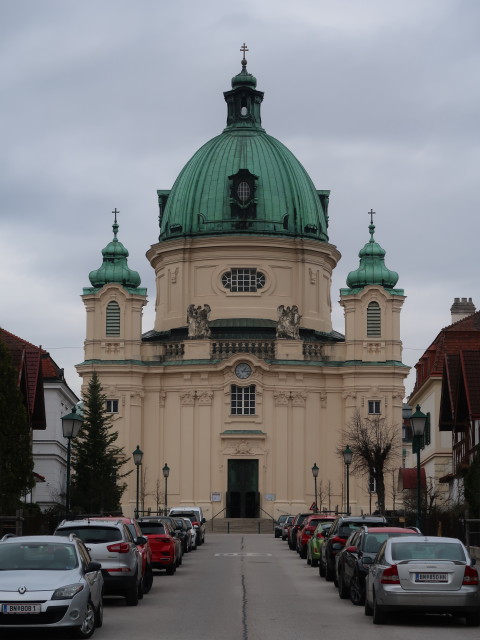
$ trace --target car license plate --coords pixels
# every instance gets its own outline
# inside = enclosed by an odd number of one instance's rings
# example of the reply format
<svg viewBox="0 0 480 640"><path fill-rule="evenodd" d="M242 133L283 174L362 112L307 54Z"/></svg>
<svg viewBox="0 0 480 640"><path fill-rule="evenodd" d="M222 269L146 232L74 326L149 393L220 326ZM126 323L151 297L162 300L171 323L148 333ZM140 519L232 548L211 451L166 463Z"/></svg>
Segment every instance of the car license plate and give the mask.
<svg viewBox="0 0 480 640"><path fill-rule="evenodd" d="M446 573L416 573L415 582L420 583L444 583L448 582L448 578Z"/></svg>
<svg viewBox="0 0 480 640"><path fill-rule="evenodd" d="M41 613L41 603L17 604L12 604L6 603L2 605L2 614L37 614Z"/></svg>

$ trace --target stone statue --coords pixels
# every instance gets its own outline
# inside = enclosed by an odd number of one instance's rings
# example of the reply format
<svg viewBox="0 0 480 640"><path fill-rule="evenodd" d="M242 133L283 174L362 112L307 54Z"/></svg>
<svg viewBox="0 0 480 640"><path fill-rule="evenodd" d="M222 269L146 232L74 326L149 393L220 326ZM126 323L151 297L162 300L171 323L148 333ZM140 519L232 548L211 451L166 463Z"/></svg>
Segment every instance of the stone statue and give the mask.
<svg viewBox="0 0 480 640"><path fill-rule="evenodd" d="M276 332L276 337L286 339L299 339L299 330L301 318L302 317L299 313L298 307L295 305L285 308L283 304L277 307L278 318Z"/></svg>
<svg viewBox="0 0 480 640"><path fill-rule="evenodd" d="M199 304L196 308L194 304L190 304L187 309L188 338L199 339L205 339L211 337L211 331L208 324L208 320L211 310L210 306L206 303L203 308Z"/></svg>

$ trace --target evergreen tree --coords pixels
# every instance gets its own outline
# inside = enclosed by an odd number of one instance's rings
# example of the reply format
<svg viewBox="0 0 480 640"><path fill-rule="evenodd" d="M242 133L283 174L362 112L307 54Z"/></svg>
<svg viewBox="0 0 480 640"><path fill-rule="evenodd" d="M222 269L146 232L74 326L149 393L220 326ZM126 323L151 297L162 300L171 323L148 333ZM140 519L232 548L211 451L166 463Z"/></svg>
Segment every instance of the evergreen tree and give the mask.
<svg viewBox="0 0 480 640"><path fill-rule="evenodd" d="M34 486L31 431L22 393L17 384L18 375L11 361L9 352L4 343L0 340L0 515L15 515L15 511L20 505L20 497Z"/></svg>
<svg viewBox="0 0 480 640"><path fill-rule="evenodd" d="M115 445L119 433L111 430L110 417L106 412L106 397L103 392L97 375L95 371L88 385L88 390L84 398L84 405L83 412L84 422L80 433L72 442L71 510L78 513L104 514L120 510L120 504L121 498L126 488L126 484L120 480L131 473L121 473L122 466L129 460L124 457L124 449Z"/></svg>

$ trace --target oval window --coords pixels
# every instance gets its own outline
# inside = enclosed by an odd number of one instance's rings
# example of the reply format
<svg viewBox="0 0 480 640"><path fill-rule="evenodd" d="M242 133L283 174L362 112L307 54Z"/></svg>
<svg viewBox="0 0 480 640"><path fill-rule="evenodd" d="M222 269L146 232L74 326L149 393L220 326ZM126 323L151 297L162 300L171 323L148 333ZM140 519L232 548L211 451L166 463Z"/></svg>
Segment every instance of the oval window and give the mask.
<svg viewBox="0 0 480 640"><path fill-rule="evenodd" d="M238 199L242 202L246 202L249 199L250 195L250 186L247 182L243 181L238 185L237 192Z"/></svg>
<svg viewBox="0 0 480 640"><path fill-rule="evenodd" d="M241 114L242 116L246 116L248 115L248 111L247 107L243 106L242 108L241 106Z"/></svg>

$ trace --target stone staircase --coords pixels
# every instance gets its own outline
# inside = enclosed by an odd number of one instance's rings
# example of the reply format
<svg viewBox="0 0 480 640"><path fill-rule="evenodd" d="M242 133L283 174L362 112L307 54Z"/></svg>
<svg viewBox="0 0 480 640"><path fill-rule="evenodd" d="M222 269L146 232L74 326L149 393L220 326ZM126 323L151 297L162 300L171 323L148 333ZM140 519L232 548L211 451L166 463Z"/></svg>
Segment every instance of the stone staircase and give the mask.
<svg viewBox="0 0 480 640"><path fill-rule="evenodd" d="M206 532L222 533L267 534L273 534L274 530L274 525L273 520L266 518L223 518L219 517L206 522Z"/></svg>

